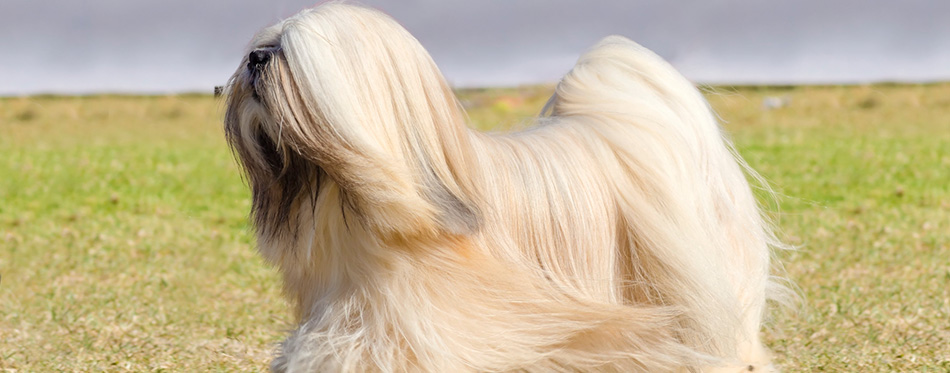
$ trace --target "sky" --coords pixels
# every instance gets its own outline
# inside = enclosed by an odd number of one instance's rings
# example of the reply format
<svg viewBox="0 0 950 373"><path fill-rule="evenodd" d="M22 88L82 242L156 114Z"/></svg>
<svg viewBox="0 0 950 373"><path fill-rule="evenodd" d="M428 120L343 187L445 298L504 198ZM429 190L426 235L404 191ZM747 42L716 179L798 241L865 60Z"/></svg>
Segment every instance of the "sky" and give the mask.
<svg viewBox="0 0 950 373"><path fill-rule="evenodd" d="M393 16L421 41L452 84L463 87L498 86L555 82L572 66L578 56L604 36L622 34L659 53L694 82L716 84L864 83L883 81L920 82L950 80L950 0L649 0L546 0L362 0L362 4L376 7ZM154 0L2 0L0 16L0 95L39 94L210 92L214 86L224 84L237 67L252 35L262 28L317 3L313 0Z"/></svg>

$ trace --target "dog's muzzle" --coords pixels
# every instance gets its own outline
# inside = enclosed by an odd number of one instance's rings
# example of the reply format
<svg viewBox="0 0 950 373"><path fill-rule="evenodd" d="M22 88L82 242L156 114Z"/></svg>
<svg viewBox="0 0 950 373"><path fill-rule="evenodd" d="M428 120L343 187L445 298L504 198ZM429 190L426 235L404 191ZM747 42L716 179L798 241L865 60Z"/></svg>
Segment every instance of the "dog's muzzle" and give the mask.
<svg viewBox="0 0 950 373"><path fill-rule="evenodd" d="M252 97L260 102L260 94L258 85L262 75L264 72L268 63L273 59L273 54L277 52L278 48L276 47L270 47L268 48L264 48L256 49L250 52L247 58L247 63L246 68L248 73L250 86L252 87Z"/></svg>

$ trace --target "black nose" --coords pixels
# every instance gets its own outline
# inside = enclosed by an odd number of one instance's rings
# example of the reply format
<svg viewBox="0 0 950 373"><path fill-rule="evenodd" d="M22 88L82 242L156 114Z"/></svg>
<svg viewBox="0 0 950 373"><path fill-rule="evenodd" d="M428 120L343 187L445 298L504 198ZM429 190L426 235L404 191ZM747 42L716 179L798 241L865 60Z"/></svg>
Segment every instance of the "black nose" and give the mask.
<svg viewBox="0 0 950 373"><path fill-rule="evenodd" d="M267 50L256 50L249 53L248 60L247 69L262 69L264 65L268 62L271 56L271 52Z"/></svg>

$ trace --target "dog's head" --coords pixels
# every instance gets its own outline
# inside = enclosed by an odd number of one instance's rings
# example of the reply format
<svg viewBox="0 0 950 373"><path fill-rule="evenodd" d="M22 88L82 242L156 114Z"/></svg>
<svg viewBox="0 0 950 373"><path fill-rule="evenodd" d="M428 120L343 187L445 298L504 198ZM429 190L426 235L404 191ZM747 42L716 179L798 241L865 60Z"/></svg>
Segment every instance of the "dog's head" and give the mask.
<svg viewBox="0 0 950 373"><path fill-rule="evenodd" d="M288 228L306 200L315 205L321 190L335 184L340 190L342 209L353 212L368 230L386 235L461 234L472 233L479 225L470 136L463 123L463 116L456 98L428 54L414 38L394 20L378 11L353 5L330 3L298 14L258 33L227 88L228 100L225 122L227 138L244 168L253 193L253 213L260 235L278 234Z"/></svg>

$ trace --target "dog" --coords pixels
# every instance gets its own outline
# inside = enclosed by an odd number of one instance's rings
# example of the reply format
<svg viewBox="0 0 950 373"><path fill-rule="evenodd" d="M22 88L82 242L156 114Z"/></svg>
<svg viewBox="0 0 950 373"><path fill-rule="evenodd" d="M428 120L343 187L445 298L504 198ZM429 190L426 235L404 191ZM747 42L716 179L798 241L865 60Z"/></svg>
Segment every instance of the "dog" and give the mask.
<svg viewBox="0 0 950 373"><path fill-rule="evenodd" d="M583 55L561 81L534 127L510 134L482 133L467 128L460 102L423 46L391 17L370 8L335 2L305 10L258 33L226 89L225 134L251 186L253 222L260 254L279 269L297 321L295 330L281 345L270 369L279 372L379 371L388 372L544 371L705 372L764 371L774 369L759 334L768 299L781 288L770 274L771 253L780 245L753 195L747 176L755 177L726 138L700 92L663 59L624 37L608 36Z"/></svg>

